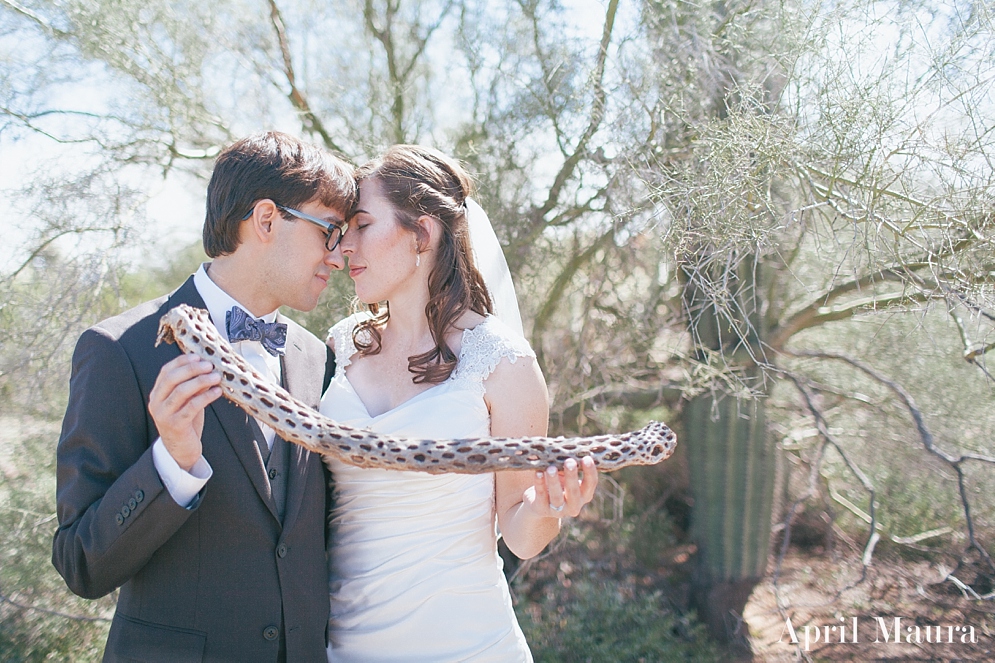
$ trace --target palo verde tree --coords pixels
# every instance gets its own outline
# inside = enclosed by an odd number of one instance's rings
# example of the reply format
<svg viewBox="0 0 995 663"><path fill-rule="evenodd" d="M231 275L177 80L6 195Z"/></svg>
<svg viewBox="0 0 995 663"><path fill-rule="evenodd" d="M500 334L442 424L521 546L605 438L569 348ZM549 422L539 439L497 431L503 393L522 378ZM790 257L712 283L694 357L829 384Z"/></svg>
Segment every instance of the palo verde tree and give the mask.
<svg viewBox="0 0 995 663"><path fill-rule="evenodd" d="M830 431L816 392L834 390L816 380L819 362L843 362L887 388L915 424L911 431L925 453L956 472L969 548L995 573L990 554L977 538L971 511L966 465L995 463L986 445L939 444L909 392L865 358L812 344L826 340L805 332L874 312L946 311L963 340L963 357L991 379L982 357L992 349L993 275L992 101L990 81L995 71L991 9L970 3L959 4L925 29L922 18L933 10L918 3L859 3L857 7L718 3L705 9L666 1L644 3L642 16L649 55L630 70L641 104L631 117L643 131L637 148L626 155L656 208L680 286L675 292L686 326L687 403L682 410L694 501L693 524L698 553L691 598L715 635L743 643L742 608L767 566L776 470L776 443L766 426L765 405L774 385L787 377L824 438L812 466L816 477L825 447L838 448L858 485L867 491L871 524L863 555L867 564L877 541L874 484ZM795 504L784 522L789 533Z"/></svg>

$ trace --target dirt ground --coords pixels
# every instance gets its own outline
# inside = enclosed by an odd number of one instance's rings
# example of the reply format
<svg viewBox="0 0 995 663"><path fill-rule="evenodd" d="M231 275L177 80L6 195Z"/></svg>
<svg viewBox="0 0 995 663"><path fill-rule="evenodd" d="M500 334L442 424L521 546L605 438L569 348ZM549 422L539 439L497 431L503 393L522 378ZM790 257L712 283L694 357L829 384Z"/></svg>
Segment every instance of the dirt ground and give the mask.
<svg viewBox="0 0 995 663"><path fill-rule="evenodd" d="M945 577L954 569L932 561L874 560L863 579L859 558L832 558L794 549L785 558L780 579L769 578L755 589L744 613L750 632L755 660L771 663L806 660L826 661L995 661L995 601L977 601ZM957 579L976 587L985 583L985 575L968 566L956 570ZM793 645L788 621L799 643ZM901 637L896 641L896 617ZM806 649L806 625L809 641ZM854 619L857 633L854 642Z"/></svg>
<svg viewBox="0 0 995 663"><path fill-rule="evenodd" d="M827 553L821 547L790 547L777 578L773 561L766 580L755 588L744 612L755 662L762 663L856 661L995 661L995 601L970 598L970 590L983 595L992 592L993 575L977 560L955 569L956 558L937 554L912 558L899 551L880 548L866 571L861 566L859 552L841 547ZM570 588L571 578L613 578L632 595L657 591L673 610L686 612L693 545L683 544L668 548L653 569L637 562L627 548L602 545L612 540L611 536L587 538L573 536L527 567L515 590L537 601L551 584ZM963 591L947 576L951 573L966 586ZM793 644L788 621L798 642ZM856 643L852 627L856 618Z"/></svg>

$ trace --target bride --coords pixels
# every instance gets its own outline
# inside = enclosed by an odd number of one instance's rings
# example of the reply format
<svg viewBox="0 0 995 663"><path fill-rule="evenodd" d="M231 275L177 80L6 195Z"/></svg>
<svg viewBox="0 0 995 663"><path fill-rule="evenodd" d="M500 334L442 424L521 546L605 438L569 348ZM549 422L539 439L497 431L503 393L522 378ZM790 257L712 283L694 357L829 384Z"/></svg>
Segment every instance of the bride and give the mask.
<svg viewBox="0 0 995 663"><path fill-rule="evenodd" d="M549 398L535 356L524 337L507 266L485 214L469 197L472 181L456 161L425 147L398 145L356 171L360 196L340 245L359 299L370 309L341 321L328 332L340 368L321 401L321 413L346 425L415 438L512 437L546 435ZM331 515L329 661L532 661L516 619L496 546L496 524L510 550L523 559L537 555L558 532L562 516L576 516L593 495L598 477L592 459L566 461L562 472L510 471L484 475L443 475L356 468L326 457L336 487ZM493 297L498 300L500 318L493 315ZM489 275L486 283L473 256Z"/></svg>

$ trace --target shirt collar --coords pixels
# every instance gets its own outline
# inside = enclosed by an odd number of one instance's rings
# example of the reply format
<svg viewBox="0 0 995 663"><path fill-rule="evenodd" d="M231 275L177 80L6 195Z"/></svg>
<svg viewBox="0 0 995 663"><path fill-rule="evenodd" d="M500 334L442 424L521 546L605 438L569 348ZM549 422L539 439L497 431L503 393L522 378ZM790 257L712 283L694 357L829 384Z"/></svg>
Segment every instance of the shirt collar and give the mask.
<svg viewBox="0 0 995 663"><path fill-rule="evenodd" d="M212 320L224 339L228 341L226 318L227 313L233 307L237 306L248 312L250 310L241 304L218 286L208 275L207 268L211 263L203 263L194 275L194 284L198 292L204 301ZM277 310L265 315L260 318L265 322L270 323L275 322L277 315Z"/></svg>

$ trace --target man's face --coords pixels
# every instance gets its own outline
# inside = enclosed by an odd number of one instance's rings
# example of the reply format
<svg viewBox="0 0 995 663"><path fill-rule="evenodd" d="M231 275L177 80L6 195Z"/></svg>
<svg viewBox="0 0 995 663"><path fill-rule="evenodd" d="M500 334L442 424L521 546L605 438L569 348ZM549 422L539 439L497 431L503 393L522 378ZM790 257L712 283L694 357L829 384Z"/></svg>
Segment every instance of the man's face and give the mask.
<svg viewBox="0 0 995 663"><path fill-rule="evenodd" d="M276 238L272 247L266 277L266 285L272 295L280 304L302 311L310 311L315 307L322 292L327 285L331 270L343 269L343 260L339 247L330 252L325 247L326 233L322 228L311 222L296 218L289 214L281 213L275 217ZM318 201L313 200L295 207L298 211L336 225L342 225L344 212L324 205Z"/></svg>

